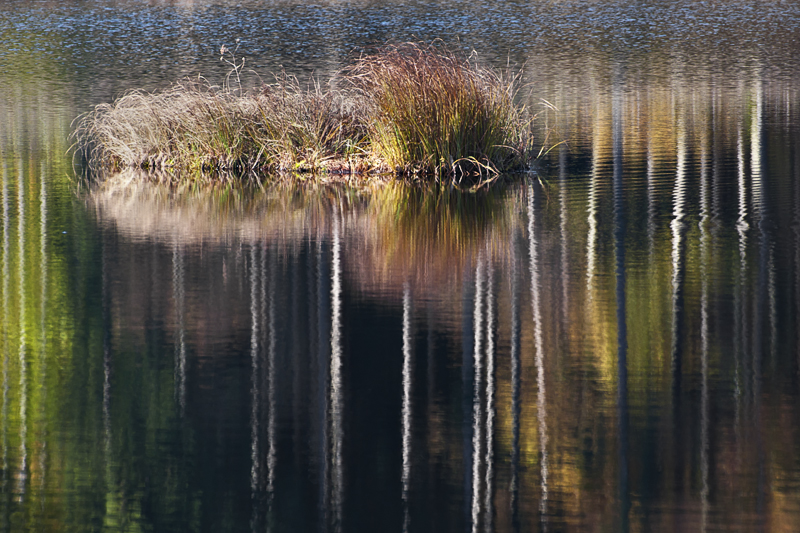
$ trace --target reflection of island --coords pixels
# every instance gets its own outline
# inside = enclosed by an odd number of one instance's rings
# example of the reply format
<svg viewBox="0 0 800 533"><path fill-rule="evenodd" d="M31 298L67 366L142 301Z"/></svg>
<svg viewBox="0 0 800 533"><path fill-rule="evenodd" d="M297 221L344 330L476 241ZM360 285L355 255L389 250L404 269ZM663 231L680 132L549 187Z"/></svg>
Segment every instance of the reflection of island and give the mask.
<svg viewBox="0 0 800 533"><path fill-rule="evenodd" d="M439 286L459 279L462 263L484 249L497 258L507 253L508 241L504 236L510 226L519 202L517 193L497 189L489 192L471 193L448 188L437 190L398 183L381 183L368 187L351 188L343 185L267 185L263 188L245 188L195 185L171 186L156 183L140 172L118 174L93 188L86 201L97 213L102 226L113 228L127 239L136 242L158 242L168 246L203 247L252 245L262 242L271 247L278 246L290 255L305 241L331 241L335 223L339 224L348 276L356 277L362 287L402 294L403 283L409 280L422 285Z"/></svg>

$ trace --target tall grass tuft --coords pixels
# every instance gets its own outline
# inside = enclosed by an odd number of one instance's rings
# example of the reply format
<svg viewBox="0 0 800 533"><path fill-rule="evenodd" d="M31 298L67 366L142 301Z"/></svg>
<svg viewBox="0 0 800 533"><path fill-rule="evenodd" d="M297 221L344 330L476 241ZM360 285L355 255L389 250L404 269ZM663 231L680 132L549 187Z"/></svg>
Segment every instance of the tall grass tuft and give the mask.
<svg viewBox="0 0 800 533"><path fill-rule="evenodd" d="M370 118L370 133L374 149L392 166L403 172L420 172L455 176L473 172L519 170L528 164L532 152L530 126L524 110L515 106L516 78L503 75L497 71L474 64L437 45L406 44L383 48L378 53L360 58L348 72L348 78L358 89L368 104Z"/></svg>

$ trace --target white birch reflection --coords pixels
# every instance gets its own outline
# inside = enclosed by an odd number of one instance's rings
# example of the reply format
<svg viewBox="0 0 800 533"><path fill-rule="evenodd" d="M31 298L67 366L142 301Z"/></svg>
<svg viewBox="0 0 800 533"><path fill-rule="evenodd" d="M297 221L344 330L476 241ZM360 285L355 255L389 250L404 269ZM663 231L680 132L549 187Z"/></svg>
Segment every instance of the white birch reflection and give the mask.
<svg viewBox="0 0 800 533"><path fill-rule="evenodd" d="M724 128L720 125L722 118L721 105L718 87L711 88L711 134L712 138L710 143L712 175L711 188L711 214L712 221L718 219L722 213L723 205L721 196L720 187L723 172L722 171L722 132Z"/></svg>
<svg viewBox="0 0 800 533"><path fill-rule="evenodd" d="M250 484L252 508L251 528L254 532L260 529L259 519L259 481L262 477L262 465L259 440L260 440L260 413L261 405L260 376L261 372L260 351L260 332L261 322L259 300L259 285L263 282L259 266L257 245L253 244L250 249L249 267L251 331L250 346L251 379L250 396L251 406L250 421L251 443L251 463Z"/></svg>
<svg viewBox="0 0 800 533"><path fill-rule="evenodd" d="M275 322L275 299L277 268L275 264L275 255L268 253L266 244L262 241L251 246L249 274L250 282L251 341L250 346L251 368L251 407L250 420L251 442L251 494L252 506L251 529L260 531L271 526L271 509L274 493L276 455L275 426L275 411L276 407L275 384L276 331ZM262 443L263 429L266 429L266 443Z"/></svg>
<svg viewBox="0 0 800 533"><path fill-rule="evenodd" d="M765 487L766 483L764 441L761 429L762 411L763 327L763 320L766 314L770 323L770 344L774 343L775 320L774 301L774 292L771 287L774 276L774 266L772 246L767 231L767 220L768 214L765 196L762 189L762 150L761 141L763 114L763 96L760 78L756 76L754 94L755 100L751 125L751 175L753 208L758 220L760 257L759 258L758 281L754 302L752 362L752 427L755 432L756 464L756 506L758 529L763 530L763 516L765 504ZM769 305L769 311L765 313L764 305Z"/></svg>
<svg viewBox="0 0 800 533"><path fill-rule="evenodd" d="M474 274L470 266L466 266L461 289L462 294L461 327L462 361L462 415L463 423L462 427L463 443L463 494L465 520L473 525L474 521L472 514L473 470L474 403L474 349L475 341L474 336L475 306L476 296L474 292L476 280L471 279Z"/></svg>
<svg viewBox="0 0 800 533"><path fill-rule="evenodd" d="M753 209L757 211L761 210L763 206L762 167L762 155L761 136L763 117L763 94L760 78L756 77L754 84L754 93L755 101L752 106L751 115L750 133L751 149L750 157L751 173L751 190Z"/></svg>
<svg viewBox="0 0 800 533"><path fill-rule="evenodd" d="M587 294L589 299L593 299L593 284L595 272L596 262L597 218L597 202L599 175L599 169L601 157L600 151L600 138L604 133L597 117L593 121L592 144L592 158L587 212L588 218L587 252ZM595 109L595 118L599 113Z"/></svg>
<svg viewBox="0 0 800 533"><path fill-rule="evenodd" d="M745 281L747 277L747 234L749 227L747 220L747 198L746 193L744 143L741 119L737 131L737 180L738 202L738 216L736 224L739 248L739 268L737 273L734 291L734 348L735 370L734 379L735 419L734 423L737 443L737 448L741 443L740 430L741 414L742 384L745 379L743 375L743 348L746 343L746 299Z"/></svg>
<svg viewBox="0 0 800 533"><path fill-rule="evenodd" d="M468 464L471 474L471 522L473 531L479 531L482 523L484 531L492 531L494 526L494 434L495 414L495 372L496 360L494 271L488 247L479 252L475 268L474 303L472 311L472 360L473 365L471 415L472 424L471 441L471 455Z"/></svg>
<svg viewBox="0 0 800 533"><path fill-rule="evenodd" d="M737 182L738 204L737 230L742 238L749 227L747 220L748 213L747 208L746 168L744 148L744 141L743 126L740 119L737 130Z"/></svg>
<svg viewBox="0 0 800 533"><path fill-rule="evenodd" d="M20 426L20 463L18 467L16 492L19 501L23 501L27 488L27 477L28 473L27 462L27 402L28 398L27 381L27 301L25 287L27 280L25 249L26 245L25 238L25 190L24 167L20 160L17 188L18 226L18 251L19 257L18 266L19 328L19 377L20 397L19 404Z"/></svg>
<svg viewBox="0 0 800 533"><path fill-rule="evenodd" d="M485 529L487 533L492 531L494 519L493 498L494 472L493 468L494 458L494 442L493 444L495 409L494 401L495 397L495 340L494 336L495 326L495 316L494 273L491 259L487 263L487 279L486 290L487 294L486 311L486 426L485 434L486 448L485 463L486 467L485 478Z"/></svg>
<svg viewBox="0 0 800 533"><path fill-rule="evenodd" d="M534 337L535 363L537 375L537 412L540 452L540 467L541 489L540 511L543 528L547 526L548 481L549 469L547 444L548 444L544 358L539 278L538 247L536 236L534 201L534 191L532 185L528 185L527 194L528 204L527 208L531 287L531 302L534 326Z"/></svg>
<svg viewBox="0 0 800 533"><path fill-rule="evenodd" d="M769 320L769 348L771 368L774 370L776 362L777 321L776 281L774 244L770 238L767 231L769 215L766 196L763 191L762 146L763 118L763 89L761 80L758 75L754 82L754 99L750 133L751 141L751 172L753 208L757 214L760 232L761 262L759 288L759 296L767 296L768 311L766 315ZM756 311L759 321L764 311L760 306Z"/></svg>
<svg viewBox="0 0 800 533"><path fill-rule="evenodd" d="M45 177L46 173L45 163L42 162L40 172L40 208L39 212L40 224L40 248L39 252L40 260L39 264L40 276L40 329L39 378L38 388L41 394L39 414L39 420L46 420L45 408L47 400L47 355L48 337L46 315L48 272L47 249L47 236L48 200ZM43 495L46 479L47 439L47 425L42 423L38 439L41 448L39 455L39 493Z"/></svg>
<svg viewBox="0 0 800 533"><path fill-rule="evenodd" d="M708 524L709 498L709 403L708 378L709 332L708 300L709 280L708 270L709 258L709 237L708 226L710 222L710 200L708 166L708 152L709 148L708 127L702 127L700 143L700 219L699 223L700 237L701 322L700 326L701 346L701 426L700 445L701 489L700 493L701 501L701 532L706 533Z"/></svg>
<svg viewBox="0 0 800 533"><path fill-rule="evenodd" d="M404 518L403 531L408 531L410 524L409 501L409 487L411 468L412 400L412 386L413 378L412 374L413 354L412 343L413 339L412 332L412 300L410 284L407 280L403 286L403 356L402 379L403 384L402 415L402 494Z"/></svg>
<svg viewBox="0 0 800 533"><path fill-rule="evenodd" d="M342 367L341 324L342 303L341 238L341 215L338 211L334 211L333 216L332 241L331 304L331 350L330 373L330 399L332 450L332 513L333 527L335 531L340 531L342 526L343 488L343 412Z"/></svg>
<svg viewBox="0 0 800 533"><path fill-rule="evenodd" d="M686 182L686 129L684 111L680 109L677 119L677 157L673 195L673 214L671 223L672 243L672 274L671 285L672 289L671 328L671 364L673 395L672 400L676 415L681 393L682 363L681 355L683 300L685 267L685 208L687 187Z"/></svg>
<svg viewBox="0 0 800 533"><path fill-rule="evenodd" d="M181 418L185 415L186 397L186 361L185 316L185 279L184 252L182 244L176 241L173 245L173 296L176 318L176 331L174 362L174 369L175 394Z"/></svg>
<svg viewBox="0 0 800 533"><path fill-rule="evenodd" d="M478 532L480 517L481 470L482 454L482 414L481 410L483 385L482 370L482 353L481 346L483 334L482 329L484 323L483 312L483 293L484 263L483 253L479 253L475 274L475 293L473 317L474 327L473 362L474 366L472 419L473 423L472 434L472 503L471 507L472 517L472 533Z"/></svg>

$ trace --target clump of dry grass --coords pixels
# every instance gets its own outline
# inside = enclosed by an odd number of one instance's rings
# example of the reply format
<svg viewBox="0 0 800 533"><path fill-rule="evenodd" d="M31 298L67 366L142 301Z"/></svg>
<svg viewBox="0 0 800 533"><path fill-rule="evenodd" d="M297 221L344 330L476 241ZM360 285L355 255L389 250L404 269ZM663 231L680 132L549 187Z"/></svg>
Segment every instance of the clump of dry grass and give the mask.
<svg viewBox="0 0 800 533"><path fill-rule="evenodd" d="M324 93L318 84L309 90L302 89L296 78L281 76L272 84L264 85L254 92L243 94L237 91L212 87L201 80L181 82L160 93L129 92L111 104L102 104L80 118L75 134L77 145L92 168L116 170L124 168L163 169L195 172L265 172L285 170L317 170L336 159L336 164L357 167L365 152L366 132L348 108L349 103L343 94L332 91Z"/></svg>
<svg viewBox="0 0 800 533"><path fill-rule="evenodd" d="M437 45L406 44L401 46L387 47L376 54L361 58L348 72L349 78L356 86L367 103L370 116L370 133L374 148L388 163L404 172L418 172L458 176L473 172L518 170L528 164L532 153L530 123L523 110L515 105L516 78L504 77L496 71L476 65Z"/></svg>
<svg viewBox="0 0 800 533"><path fill-rule="evenodd" d="M526 169L532 159L531 125L524 110L515 105L515 79L504 77L495 71L472 64L441 47L412 44L385 48L361 59L343 73L346 90L325 90L317 81L303 88L296 78L285 74L251 92L229 87L231 76L222 88L210 86L205 80L183 81L160 93L133 91L78 118L74 145L93 170L115 171L125 168L174 171L183 175L266 173L278 171L320 171L363 174L379 172L460 180L473 175L483 181L501 171ZM238 82L240 65L231 61Z"/></svg>
<svg viewBox="0 0 800 533"><path fill-rule="evenodd" d="M323 90L318 82L303 90L297 79L283 74L274 84L263 86L255 96L258 108L258 118L253 123L252 137L259 139L271 156L279 162L278 169L341 170L365 168L369 147L366 128L357 103L347 94L341 91Z"/></svg>

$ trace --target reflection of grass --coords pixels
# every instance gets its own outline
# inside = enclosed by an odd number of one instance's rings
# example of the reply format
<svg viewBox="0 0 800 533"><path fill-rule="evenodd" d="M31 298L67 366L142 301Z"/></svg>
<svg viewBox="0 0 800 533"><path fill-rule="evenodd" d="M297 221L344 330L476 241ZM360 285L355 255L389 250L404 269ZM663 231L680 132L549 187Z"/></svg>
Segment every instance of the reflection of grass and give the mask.
<svg viewBox="0 0 800 533"><path fill-rule="evenodd" d="M460 254L485 239L487 234L497 229L497 225L506 221L502 202L503 194L498 188L479 193L470 193L443 186L418 186L403 184L393 184L385 187L371 198L367 209L378 222L376 228L384 242L394 242L400 257L412 258L421 256Z"/></svg>
<svg viewBox="0 0 800 533"><path fill-rule="evenodd" d="M79 119L75 135L77 147L93 168L112 171L127 168L174 170L192 175L261 173L279 171L306 171L366 175L374 171L459 179L478 175L480 182L502 170L523 170L531 161L530 122L513 102L515 82L434 46L407 45L384 49L360 60L343 75L348 91L324 90L318 83L303 89L295 78L283 74L273 83L247 93L228 84L219 89L201 81L184 81L161 93L130 92L112 103L101 105ZM241 67L234 61L230 62L237 76Z"/></svg>
<svg viewBox="0 0 800 533"><path fill-rule="evenodd" d="M367 230L370 237L365 243L364 261L374 275L391 278L395 272L404 272L424 284L434 283L460 270L465 258L496 243L492 237L502 225L505 206L500 200L502 192L469 193L440 186L417 186L399 183L394 183L381 188L377 194L373 194L363 206L363 216L369 223Z"/></svg>
<svg viewBox="0 0 800 533"><path fill-rule="evenodd" d="M506 232L513 218L514 200L498 187L475 193L438 185L415 185L402 182L376 182L369 186L354 187L339 183L321 183L310 181L276 181L261 187L209 182L156 183L148 179L143 171L130 171L111 176L91 187L87 200L98 212L103 223L110 223L130 238L180 242L229 243L233 241L253 242L265 238L279 245L292 246L308 238L328 238L333 217L341 217L349 259L360 265L359 276L371 276L382 284L394 284L400 272L406 272L427 284L459 271L465 257L476 256L480 249L501 256L508 243L498 236Z"/></svg>

